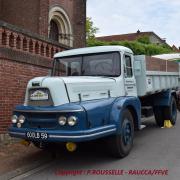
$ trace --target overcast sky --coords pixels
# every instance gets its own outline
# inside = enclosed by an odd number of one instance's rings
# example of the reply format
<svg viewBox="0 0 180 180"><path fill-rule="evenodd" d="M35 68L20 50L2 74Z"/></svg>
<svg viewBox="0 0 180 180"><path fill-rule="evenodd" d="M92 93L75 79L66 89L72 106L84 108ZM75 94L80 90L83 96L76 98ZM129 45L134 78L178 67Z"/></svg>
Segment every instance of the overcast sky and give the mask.
<svg viewBox="0 0 180 180"><path fill-rule="evenodd" d="M135 33L138 29L141 31L153 31L162 38L166 38L167 42L171 45L175 44L176 46L180 47L180 0L87 0L87 16L92 18L94 23L100 30L97 35L109 35L118 34Z"/></svg>

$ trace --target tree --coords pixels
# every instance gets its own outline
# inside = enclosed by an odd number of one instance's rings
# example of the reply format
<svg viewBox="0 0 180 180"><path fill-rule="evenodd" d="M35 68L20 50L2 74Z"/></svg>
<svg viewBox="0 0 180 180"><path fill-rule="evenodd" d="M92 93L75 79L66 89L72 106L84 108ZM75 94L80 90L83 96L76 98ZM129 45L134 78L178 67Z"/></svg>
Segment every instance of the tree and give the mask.
<svg viewBox="0 0 180 180"><path fill-rule="evenodd" d="M99 29L100 28L95 27L91 17L87 17L86 20L86 37L87 41L95 40L95 36Z"/></svg>
<svg viewBox="0 0 180 180"><path fill-rule="evenodd" d="M148 55L155 55L160 54L169 53L173 52L172 49L165 45L158 45L150 43L149 37L147 36L143 36L134 41L116 41L110 42L100 41L96 39L96 33L98 32L99 28L95 27L93 22L92 19L93 18L87 17L86 24L86 32L87 46L91 47L94 46L100 46L115 45L119 45L124 46L129 48L133 51L135 55L139 55L143 54Z"/></svg>
<svg viewBox="0 0 180 180"><path fill-rule="evenodd" d="M152 43L148 44L141 43L137 41L118 41L108 42L102 41L95 40L91 41L88 41L88 44L86 44L90 47L95 46L102 46L113 45L117 45L124 46L129 48L133 51L135 55L143 55L141 54L150 55L155 55L160 54L169 53L173 52L171 48L165 47L162 45L150 44Z"/></svg>
<svg viewBox="0 0 180 180"><path fill-rule="evenodd" d="M137 41L144 44L150 44L150 38L147 36L142 36L138 38Z"/></svg>

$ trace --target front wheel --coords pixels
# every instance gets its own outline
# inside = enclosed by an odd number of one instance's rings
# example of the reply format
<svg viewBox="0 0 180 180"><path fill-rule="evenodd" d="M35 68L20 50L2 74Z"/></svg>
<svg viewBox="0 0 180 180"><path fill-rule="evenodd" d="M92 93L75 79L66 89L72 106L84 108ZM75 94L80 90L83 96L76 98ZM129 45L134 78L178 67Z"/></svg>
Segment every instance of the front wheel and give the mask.
<svg viewBox="0 0 180 180"><path fill-rule="evenodd" d="M125 109L122 113L122 120L120 126L121 133L114 136L109 137L108 141L108 145L111 152L113 156L120 158L122 158L128 155L130 152L133 146L134 130L134 126L133 119L132 115L128 109Z"/></svg>

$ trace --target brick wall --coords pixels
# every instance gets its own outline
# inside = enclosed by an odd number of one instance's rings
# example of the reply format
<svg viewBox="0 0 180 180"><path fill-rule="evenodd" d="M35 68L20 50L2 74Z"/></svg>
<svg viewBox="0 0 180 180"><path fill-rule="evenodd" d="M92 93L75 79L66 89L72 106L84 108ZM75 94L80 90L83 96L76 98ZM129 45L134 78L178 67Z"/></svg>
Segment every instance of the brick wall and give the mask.
<svg viewBox="0 0 180 180"><path fill-rule="evenodd" d="M10 119L14 106L23 102L26 85L29 80L34 77L47 75L48 71L52 64L52 58L55 53L68 49L68 46L55 42L48 39L48 18L50 6L58 5L64 9L68 15L72 24L74 40L74 47L84 47L86 39L85 36L86 0L29 0L31 1L23 0L0 0L0 133L6 133L8 125L10 124Z"/></svg>
<svg viewBox="0 0 180 180"><path fill-rule="evenodd" d="M0 45L3 47L14 49L19 51L23 51L27 53L45 57L48 58L52 58L55 53L64 50L69 49L69 47L65 45L52 41L49 39L44 37L37 34L32 33L23 29L17 27L6 23L2 21L0 21Z"/></svg>
<svg viewBox="0 0 180 180"><path fill-rule="evenodd" d="M6 133L8 125L10 124L10 120L12 113L12 111L15 105L23 103L25 90L27 85L28 81L34 77L41 76L45 76L48 74L48 70L52 67L52 58L54 53L65 50L69 48L59 43L55 44L49 40L31 33L27 32L23 30L8 24L0 22L0 133Z"/></svg>
<svg viewBox="0 0 180 180"><path fill-rule="evenodd" d="M74 46L77 47L85 47L86 45L86 23L85 25L86 21L86 0L75 0L74 3L74 10L73 19L74 35Z"/></svg>
<svg viewBox="0 0 180 180"><path fill-rule="evenodd" d="M74 0L49 0L49 8L50 8L54 6L59 6L64 9L67 14L68 15L71 22L73 21L73 13L74 9L73 8Z"/></svg>
<svg viewBox="0 0 180 180"><path fill-rule="evenodd" d="M39 15L40 9L39 4L39 0L2 0L2 4L1 5L2 11L0 11L1 16L1 20L2 20L11 24L27 29L32 32L38 33L39 25Z"/></svg>
<svg viewBox="0 0 180 180"><path fill-rule="evenodd" d="M12 111L15 105L23 103L26 86L28 81L34 77L47 75L48 71L48 69L36 66L18 62L6 59L0 57L0 134L6 132L8 125L12 122L10 121L11 117Z"/></svg>
<svg viewBox="0 0 180 180"><path fill-rule="evenodd" d="M67 14L68 15L72 25L74 40L74 47L84 47L85 45L86 38L85 37L85 32L86 4L86 0L14 0L16 1L10 0L0 0L0 20L2 20L6 22L17 26L25 29L31 32L39 34L47 38L48 36L48 27L49 9L52 7L57 5L64 9Z"/></svg>
<svg viewBox="0 0 180 180"><path fill-rule="evenodd" d="M48 25L49 9L49 0L40 0L39 20L39 34L43 36L48 37Z"/></svg>
<svg viewBox="0 0 180 180"><path fill-rule="evenodd" d="M170 72L179 72L179 67L177 62L163 60L161 59L148 56L146 56L146 69L149 71L163 71L167 72L165 71Z"/></svg>
<svg viewBox="0 0 180 180"><path fill-rule="evenodd" d="M0 20L2 16L2 0L0 0Z"/></svg>
<svg viewBox="0 0 180 180"><path fill-rule="evenodd" d="M81 47L85 47L86 45L86 8L86 0L49 0L49 6L50 8L57 5L64 9L67 14L68 15L72 25L74 42L73 47L77 48Z"/></svg>

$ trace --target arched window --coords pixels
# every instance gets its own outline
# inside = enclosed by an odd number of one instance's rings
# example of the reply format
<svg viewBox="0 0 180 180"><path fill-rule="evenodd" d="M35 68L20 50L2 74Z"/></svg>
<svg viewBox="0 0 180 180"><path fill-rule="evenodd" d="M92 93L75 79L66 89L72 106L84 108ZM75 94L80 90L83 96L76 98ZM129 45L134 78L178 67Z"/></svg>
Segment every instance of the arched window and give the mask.
<svg viewBox="0 0 180 180"><path fill-rule="evenodd" d="M50 28L49 37L50 39L55 41L59 41L59 29L57 23L53 20L51 20L50 24Z"/></svg>
<svg viewBox="0 0 180 180"><path fill-rule="evenodd" d="M53 40L57 41L68 46L73 46L73 35L71 23L67 14L63 9L58 6L54 6L56 7L52 7L49 12L49 38Z"/></svg>

